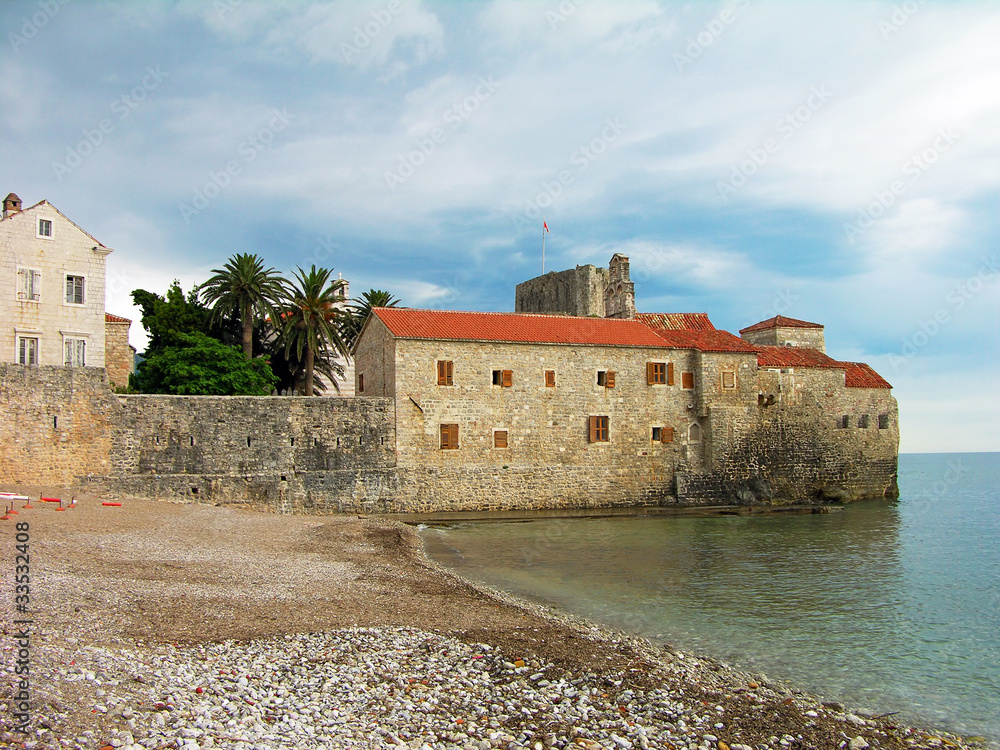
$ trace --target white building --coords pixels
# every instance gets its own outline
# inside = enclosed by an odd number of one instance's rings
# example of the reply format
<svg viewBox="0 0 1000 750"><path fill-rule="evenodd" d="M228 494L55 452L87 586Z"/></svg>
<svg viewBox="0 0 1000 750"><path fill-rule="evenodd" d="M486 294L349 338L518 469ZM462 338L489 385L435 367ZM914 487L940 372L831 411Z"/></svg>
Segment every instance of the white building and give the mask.
<svg viewBox="0 0 1000 750"><path fill-rule="evenodd" d="M106 258L112 251L79 227L45 200L23 210L17 195L11 193L4 199L0 225L0 361L32 365L105 367L105 296Z"/></svg>

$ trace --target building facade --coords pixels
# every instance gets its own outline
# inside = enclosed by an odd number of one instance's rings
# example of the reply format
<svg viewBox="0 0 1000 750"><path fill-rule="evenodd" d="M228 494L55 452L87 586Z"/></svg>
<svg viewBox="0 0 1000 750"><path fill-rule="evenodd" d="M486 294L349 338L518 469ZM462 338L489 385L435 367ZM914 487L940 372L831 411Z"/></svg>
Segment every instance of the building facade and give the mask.
<svg viewBox="0 0 1000 750"><path fill-rule="evenodd" d="M0 361L28 365L46 365L76 367L105 367L106 337L105 300L106 258L112 251L83 230L44 200L24 210L19 198L11 192L4 200L0 230Z"/></svg>

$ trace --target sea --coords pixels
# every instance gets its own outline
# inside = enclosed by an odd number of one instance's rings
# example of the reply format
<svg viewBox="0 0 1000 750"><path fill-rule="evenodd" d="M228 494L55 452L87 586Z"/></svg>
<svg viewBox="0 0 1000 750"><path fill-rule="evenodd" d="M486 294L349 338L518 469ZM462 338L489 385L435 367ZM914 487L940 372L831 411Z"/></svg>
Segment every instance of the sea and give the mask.
<svg viewBox="0 0 1000 750"><path fill-rule="evenodd" d="M420 528L429 553L441 563L464 576L541 603L690 652L701 653L846 705L879 713L898 712L901 720L1000 742L1000 453L904 454L899 457L899 501L861 501L827 514L735 516L643 516L527 519L515 522L477 521Z"/></svg>

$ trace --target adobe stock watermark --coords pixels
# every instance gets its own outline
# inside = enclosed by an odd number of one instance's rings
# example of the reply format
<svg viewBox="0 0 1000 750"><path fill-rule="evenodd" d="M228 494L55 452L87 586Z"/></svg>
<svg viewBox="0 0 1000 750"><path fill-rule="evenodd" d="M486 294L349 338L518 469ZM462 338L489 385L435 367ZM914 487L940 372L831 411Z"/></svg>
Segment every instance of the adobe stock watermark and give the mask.
<svg viewBox="0 0 1000 750"><path fill-rule="evenodd" d="M63 7L69 4L70 0L40 0L36 3L39 9L30 16L24 16L18 33L8 32L8 39L14 51L17 52L37 36L55 17Z"/></svg>
<svg viewBox="0 0 1000 750"><path fill-rule="evenodd" d="M872 201L866 206L858 211L857 217L854 222L844 224L844 230L849 244L854 245L858 237L873 226L896 202L910 187L919 181L922 177L959 138L950 127L939 129L933 143L928 147L910 157L903 165L901 178L894 180L885 188L874 192Z"/></svg>
<svg viewBox="0 0 1000 750"><path fill-rule="evenodd" d="M927 491L919 494L911 500L906 499L908 503L912 503L914 508L914 514L922 514L928 511L933 504L949 498L954 488L969 471L970 467L965 464L960 457L948 458L946 470L939 479L932 484Z"/></svg>
<svg viewBox="0 0 1000 750"><path fill-rule="evenodd" d="M704 29L695 35L687 38L687 43L683 52L675 52L673 58L678 72L683 72L685 68L694 63L725 31L737 18L737 12L742 10L749 6L749 0L734 0L721 9L716 16L704 24Z"/></svg>
<svg viewBox="0 0 1000 750"><path fill-rule="evenodd" d="M555 29L559 25L566 22L576 11L576 10L588 0L562 0L556 10L551 10L546 11L546 17L551 29Z"/></svg>
<svg viewBox="0 0 1000 750"><path fill-rule="evenodd" d="M541 216L543 209L550 207L568 186L573 185L581 174L616 142L627 128L619 116L607 119L601 133L575 149L568 157L569 166L576 169L563 169L558 172L554 179L545 181L541 185L541 190L534 197L525 199L525 209L511 217L516 230L534 225Z"/></svg>
<svg viewBox="0 0 1000 750"><path fill-rule="evenodd" d="M779 118L775 124L775 131L780 138L768 137L757 147L747 150L747 159L732 167L729 181L718 181L716 186L722 200L726 201L748 182L773 156L781 150L783 143L791 139L804 125L810 121L814 114L823 108L830 99L832 95L825 85L811 87L810 92L803 104Z"/></svg>
<svg viewBox="0 0 1000 750"><path fill-rule="evenodd" d="M893 5L891 14L886 18L878 20L878 28L882 36L883 40L887 40L894 34L900 31L904 25L908 23L911 18L928 0L904 0L904 2Z"/></svg>
<svg viewBox="0 0 1000 750"><path fill-rule="evenodd" d="M129 91L123 93L110 104L110 111L118 116L116 121L110 118L102 118L93 128L84 128L81 132L82 139L72 146L67 146L63 161L53 161L51 166L58 181L62 182L106 141L107 137L114 133L119 123L127 119L136 108L148 97L149 93L155 90L169 74L156 64L155 68L147 65L146 73L138 84Z"/></svg>
<svg viewBox="0 0 1000 750"><path fill-rule="evenodd" d="M414 148L407 153L398 155L396 168L391 171L385 169L384 176L387 187L392 191L412 177L416 172L439 147L443 145L460 126L473 116L480 106L492 96L501 85L490 76L484 77L480 76L474 92L460 101L456 101L442 116L442 125L434 128L425 137L414 140Z"/></svg>
<svg viewBox="0 0 1000 750"><path fill-rule="evenodd" d="M977 273L957 284L945 295L945 304L941 306L928 318L918 322L916 331L904 338L898 354L893 353L889 354L889 362L895 372L911 360L937 336L953 319L953 314L965 308L971 300L980 294L986 286L996 279L1000 269L1000 259L996 254L989 258L983 258Z"/></svg>
<svg viewBox="0 0 1000 750"><path fill-rule="evenodd" d="M403 8L401 0L392 0L384 8L371 11L372 20L366 21L363 25L355 26L353 35L350 43L342 42L339 48L346 62L350 63L381 34L394 18L402 12Z"/></svg>
<svg viewBox="0 0 1000 750"><path fill-rule="evenodd" d="M775 295L770 306L760 313L760 320L763 321L788 312L800 298L797 292L789 288L775 290Z"/></svg>
<svg viewBox="0 0 1000 750"><path fill-rule="evenodd" d="M217 16L220 20L224 20L225 15L234 10L242 5L244 0L213 0L212 6Z"/></svg>
<svg viewBox="0 0 1000 750"><path fill-rule="evenodd" d="M207 181L200 187L195 189L190 203L179 203L178 208L185 223L190 223L191 219L197 216L232 183L233 179L241 173L244 166L252 162L271 145L276 135L284 131L295 116L289 113L286 107L280 110L273 109L268 123L243 140L236 149L236 158L229 160L221 169L209 172Z"/></svg>

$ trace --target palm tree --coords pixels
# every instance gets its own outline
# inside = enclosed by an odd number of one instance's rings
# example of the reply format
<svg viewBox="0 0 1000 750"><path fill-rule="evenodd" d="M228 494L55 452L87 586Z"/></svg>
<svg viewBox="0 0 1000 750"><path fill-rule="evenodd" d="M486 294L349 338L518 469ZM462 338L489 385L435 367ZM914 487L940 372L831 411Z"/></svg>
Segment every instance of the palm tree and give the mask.
<svg viewBox="0 0 1000 750"><path fill-rule="evenodd" d="M348 348L340 332L340 323L344 315L337 305L345 301L342 291L345 283L342 279L330 281L331 269L317 269L314 264L308 272L298 269L288 294L284 310L281 314L281 337L285 344L286 355L295 349L297 359L302 360L304 351L305 372L304 395L313 395L313 383L317 357L324 358L338 355L347 356Z"/></svg>
<svg viewBox="0 0 1000 750"><path fill-rule="evenodd" d="M252 358L253 331L255 320L273 315L275 307L285 294L287 283L273 268L264 269L263 258L245 253L233 255L222 269L213 269L214 275L200 287L200 292L206 304L213 306L211 322L217 321L221 315L237 315L242 326L242 343L244 355L248 360Z"/></svg>
<svg viewBox="0 0 1000 750"><path fill-rule="evenodd" d="M360 301L349 306L348 313L343 322L342 331L345 341L349 348L354 345L372 309L378 307L396 307L400 301L387 291L371 289L362 294Z"/></svg>

